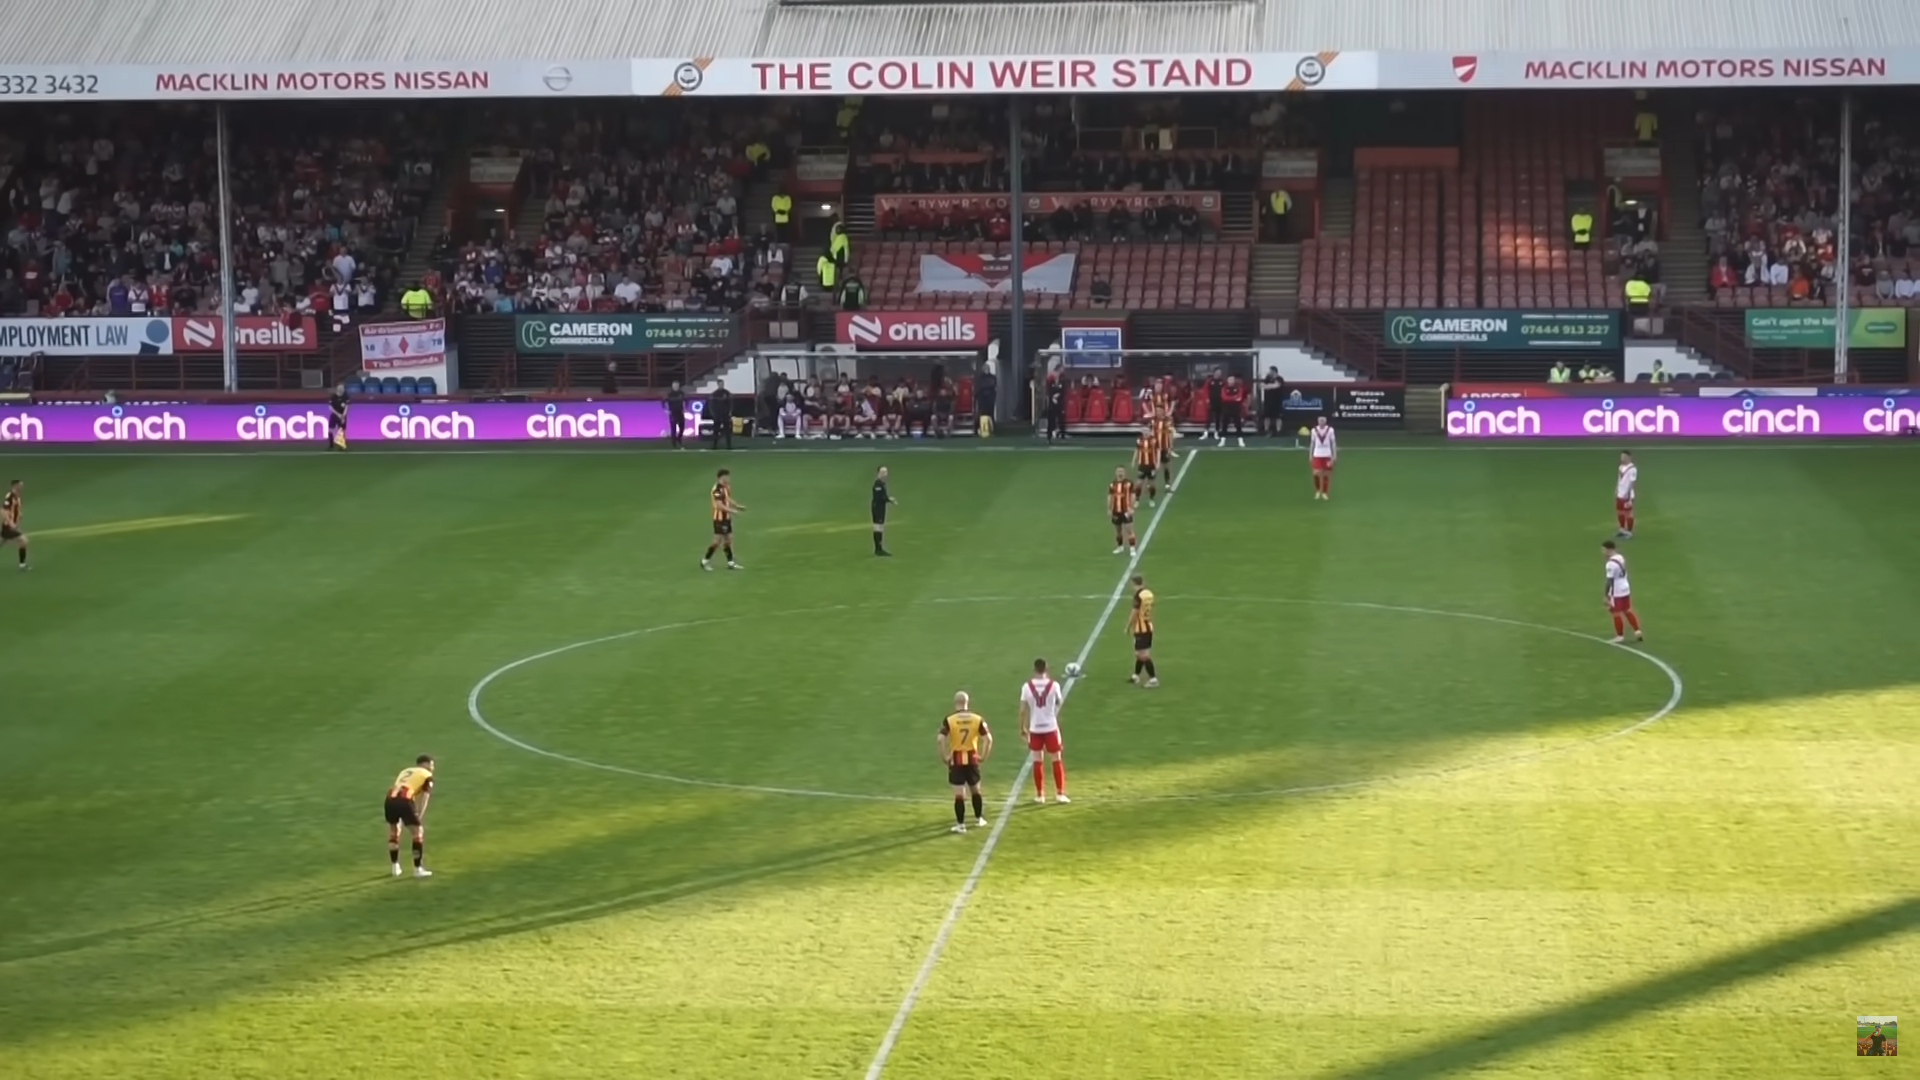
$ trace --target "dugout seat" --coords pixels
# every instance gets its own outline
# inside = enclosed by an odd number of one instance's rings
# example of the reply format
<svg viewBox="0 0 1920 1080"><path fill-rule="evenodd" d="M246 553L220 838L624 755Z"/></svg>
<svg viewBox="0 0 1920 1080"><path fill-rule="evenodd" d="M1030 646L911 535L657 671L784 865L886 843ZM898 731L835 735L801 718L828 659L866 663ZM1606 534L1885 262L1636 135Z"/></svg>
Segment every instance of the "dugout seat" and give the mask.
<svg viewBox="0 0 1920 1080"><path fill-rule="evenodd" d="M397 395L399 392L399 381L397 377L391 376L387 376L380 379L380 392L384 395Z"/></svg>
<svg viewBox="0 0 1920 1080"><path fill-rule="evenodd" d="M1114 401L1112 415L1113 422L1125 425L1133 425L1136 421L1136 410L1134 397L1123 387L1117 389L1114 395Z"/></svg>
<svg viewBox="0 0 1920 1080"><path fill-rule="evenodd" d="M418 378L417 385L418 393L424 396L432 396L438 394L437 381L433 376L423 376Z"/></svg>
<svg viewBox="0 0 1920 1080"><path fill-rule="evenodd" d="M1086 423L1100 424L1109 422L1109 403L1107 390L1103 387L1097 386L1090 388L1085 416Z"/></svg>

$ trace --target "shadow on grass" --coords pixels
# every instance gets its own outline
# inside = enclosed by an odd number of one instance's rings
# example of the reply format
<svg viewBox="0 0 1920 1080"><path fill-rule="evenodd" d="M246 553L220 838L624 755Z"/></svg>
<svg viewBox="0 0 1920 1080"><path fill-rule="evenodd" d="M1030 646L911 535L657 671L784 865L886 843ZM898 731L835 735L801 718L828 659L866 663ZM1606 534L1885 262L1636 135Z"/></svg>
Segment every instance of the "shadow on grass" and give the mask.
<svg viewBox="0 0 1920 1080"><path fill-rule="evenodd" d="M1327 1075L1326 1080L1407 1080L1481 1068L1496 1061L1619 1023L1641 1014L1662 1010L1813 960L1838 955L1881 939L1906 933L1920 927L1920 897L1909 897L1856 915L1803 930L1750 949L1708 960L1674 972L1637 981L1570 1003L1538 1011L1480 1029L1417 1052Z"/></svg>
<svg viewBox="0 0 1920 1080"><path fill-rule="evenodd" d="M785 799L731 805L701 818L646 823L564 848L422 883L371 878L209 911L21 946L0 963L0 1046L23 1046L58 1034L123 1028L273 985L288 985L367 961L609 917L714 891L760 886L777 877L790 880L946 837L946 823L930 814L924 822L886 826L855 816L831 823L815 816L810 832L837 834L810 845L795 846ZM738 829L764 841L734 842L704 858L688 838ZM590 872L543 876L548 867L588 867ZM514 907L533 889L541 902Z"/></svg>

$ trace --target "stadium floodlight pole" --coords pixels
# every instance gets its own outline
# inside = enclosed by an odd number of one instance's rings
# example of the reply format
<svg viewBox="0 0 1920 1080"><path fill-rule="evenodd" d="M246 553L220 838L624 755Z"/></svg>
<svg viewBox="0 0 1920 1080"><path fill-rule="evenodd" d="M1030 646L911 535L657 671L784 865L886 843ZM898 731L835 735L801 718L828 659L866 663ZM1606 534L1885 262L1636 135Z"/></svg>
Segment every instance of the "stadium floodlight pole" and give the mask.
<svg viewBox="0 0 1920 1080"><path fill-rule="evenodd" d="M1001 384L1003 390L1017 393L1031 385L1025 346L1023 265L1025 240L1023 227L1022 150L1020 103L1018 97L1009 99L1008 114L1008 162L1011 233L1010 284L1011 292L1009 350L1012 358ZM1012 393L1002 392L996 400L996 421L1009 412L1005 401Z"/></svg>
<svg viewBox="0 0 1920 1080"><path fill-rule="evenodd" d="M1852 165L1852 96L1850 92L1843 95L1841 106L1841 126L1838 193L1839 201L1837 230L1838 240L1835 268L1837 295L1835 310L1834 383L1844 384L1849 380L1849 326L1852 280L1850 257L1850 240L1852 217L1851 181Z"/></svg>
<svg viewBox="0 0 1920 1080"><path fill-rule="evenodd" d="M237 352L234 319L234 304L237 297L233 265L232 226L234 215L230 192L228 150L229 141L226 103L220 102L215 107L216 139L217 193L219 220L220 287L223 387L228 392L238 391Z"/></svg>

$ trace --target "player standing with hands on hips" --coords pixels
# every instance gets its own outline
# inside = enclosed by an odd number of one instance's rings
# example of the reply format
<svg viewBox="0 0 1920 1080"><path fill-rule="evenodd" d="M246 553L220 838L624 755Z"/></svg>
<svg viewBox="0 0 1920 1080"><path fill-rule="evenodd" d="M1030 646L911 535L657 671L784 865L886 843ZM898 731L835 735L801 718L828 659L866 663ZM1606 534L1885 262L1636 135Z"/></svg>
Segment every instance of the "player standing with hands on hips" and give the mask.
<svg viewBox="0 0 1920 1080"><path fill-rule="evenodd" d="M897 500L890 496L888 484L888 468L882 465L878 470L872 488L872 501L871 506L874 554L879 557L890 557L891 553L884 547L884 535L888 506L897 504Z"/></svg>
<svg viewBox="0 0 1920 1080"><path fill-rule="evenodd" d="M1058 712L1064 700L1064 690L1050 676L1045 659L1035 659L1033 676L1022 685L1019 706L1020 729L1032 755L1032 772L1036 804L1045 804L1044 772L1050 754L1057 803L1065 804L1071 801L1067 795Z"/></svg>
<svg viewBox="0 0 1920 1080"><path fill-rule="evenodd" d="M1326 416L1322 415L1316 419L1316 423L1310 434L1309 453L1316 500L1330 500L1330 487L1331 473L1338 456L1337 437Z"/></svg>

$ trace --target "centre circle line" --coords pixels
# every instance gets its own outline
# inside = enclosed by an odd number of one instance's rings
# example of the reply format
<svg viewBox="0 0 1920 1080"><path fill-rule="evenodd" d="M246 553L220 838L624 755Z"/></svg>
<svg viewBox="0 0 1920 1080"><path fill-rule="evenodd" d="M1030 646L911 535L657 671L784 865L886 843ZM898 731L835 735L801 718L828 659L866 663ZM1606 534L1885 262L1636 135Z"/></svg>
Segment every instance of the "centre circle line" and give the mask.
<svg viewBox="0 0 1920 1080"><path fill-rule="evenodd" d="M1370 788L1399 782L1447 778L1555 756L1634 734L1665 719L1678 708L1684 694L1684 680L1677 670L1657 655L1586 632L1498 616L1425 607L1357 601L1271 597L1190 595L1160 597L1163 602L1264 604L1338 608L1451 618L1551 633L1608 646L1651 663L1668 678L1671 689L1667 701L1649 716L1617 729L1555 745L1477 761L1343 782L1226 792L1126 796L1099 800L1104 804L1207 801L1296 796ZM620 632L566 644L508 662L482 676L467 694L467 715L478 727L498 740L529 753L582 768L686 786L750 793L914 805L947 805L948 799L735 783L649 771L595 761L536 746L501 729L488 720L479 705L484 691L498 678L527 665L589 647L671 631L731 623L751 618L781 618L833 612L984 603L1090 601L1108 599L1103 595L1078 595L929 598L898 604L832 605L767 613L757 612L682 621Z"/></svg>

